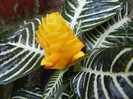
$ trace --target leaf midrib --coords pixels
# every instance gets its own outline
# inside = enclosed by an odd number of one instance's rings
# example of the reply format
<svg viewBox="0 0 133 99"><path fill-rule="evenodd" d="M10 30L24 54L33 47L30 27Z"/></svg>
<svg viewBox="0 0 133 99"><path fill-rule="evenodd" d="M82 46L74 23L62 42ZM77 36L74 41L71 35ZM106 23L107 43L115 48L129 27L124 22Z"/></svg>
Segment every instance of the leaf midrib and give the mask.
<svg viewBox="0 0 133 99"><path fill-rule="evenodd" d="M86 0L79 0L78 3L79 5L77 9L75 9L75 13L73 19L72 17L72 22L70 24L71 29L74 29L74 27L76 24L77 19L78 19L83 7L85 6L86 2Z"/></svg>
<svg viewBox="0 0 133 99"><path fill-rule="evenodd" d="M9 42L6 44L12 45L17 47L22 48L26 50L28 50L32 52L34 52L38 54L44 55L44 51L39 49L39 46L38 49L35 48L28 45L23 45L20 43L15 43Z"/></svg>
<svg viewBox="0 0 133 99"><path fill-rule="evenodd" d="M110 26L112 27L110 28L105 31L104 32L101 36L97 41L93 47L94 48L100 48L102 44L106 38L107 37L109 37L107 36L118 28L123 24L131 20L129 19L131 18L125 17L121 20L120 19L118 23L117 21L114 25Z"/></svg>
<svg viewBox="0 0 133 99"><path fill-rule="evenodd" d="M48 97L55 87L59 80L62 76L64 74L63 70L59 75L54 84L50 90L51 91L47 91L49 92L43 95L44 96L43 99L47 97Z"/></svg>
<svg viewBox="0 0 133 99"><path fill-rule="evenodd" d="M99 70L94 70L90 68L81 67L81 70L80 71L89 73L99 75L105 76L105 75L113 77L116 76L114 77L119 76L124 76L133 75L133 72L114 72L116 73L112 72L112 74L109 70L109 72L105 72L101 70L97 71Z"/></svg>

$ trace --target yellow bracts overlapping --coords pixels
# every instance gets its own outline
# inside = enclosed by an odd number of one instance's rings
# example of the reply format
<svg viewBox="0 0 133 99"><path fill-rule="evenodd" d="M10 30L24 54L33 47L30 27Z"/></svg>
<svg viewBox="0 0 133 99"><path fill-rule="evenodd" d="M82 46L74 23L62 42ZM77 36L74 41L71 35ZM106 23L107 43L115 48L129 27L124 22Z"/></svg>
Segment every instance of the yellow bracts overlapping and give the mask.
<svg viewBox="0 0 133 99"><path fill-rule="evenodd" d="M39 25L39 30L36 31L36 35L37 35L36 39L37 41L45 51L45 58L41 61L41 65L45 65L45 68L50 69L62 69L66 67L67 65L71 64L75 61L81 57L85 55L81 50L84 46L84 45L79 39L75 37L71 28L69 27L68 22L65 22L61 15L57 12L56 13L48 14L47 14L45 18L42 18L42 24Z"/></svg>

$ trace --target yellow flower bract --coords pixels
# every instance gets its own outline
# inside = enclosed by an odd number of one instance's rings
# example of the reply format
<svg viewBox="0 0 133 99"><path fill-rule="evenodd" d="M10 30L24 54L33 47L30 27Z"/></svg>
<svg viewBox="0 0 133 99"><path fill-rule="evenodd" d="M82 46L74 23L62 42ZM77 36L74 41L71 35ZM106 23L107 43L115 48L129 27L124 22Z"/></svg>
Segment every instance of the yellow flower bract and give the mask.
<svg viewBox="0 0 133 99"><path fill-rule="evenodd" d="M37 41L45 51L45 58L41 61L41 65L45 65L45 68L50 69L62 69L66 67L68 65L72 63L81 57L85 55L81 50L84 46L84 44L77 38L73 35L73 31L72 30L69 26L68 22L65 22L61 15L57 12L56 13L48 14L47 13L46 18L42 18L42 24L39 25L39 30L36 31L36 35L37 35L36 39Z"/></svg>

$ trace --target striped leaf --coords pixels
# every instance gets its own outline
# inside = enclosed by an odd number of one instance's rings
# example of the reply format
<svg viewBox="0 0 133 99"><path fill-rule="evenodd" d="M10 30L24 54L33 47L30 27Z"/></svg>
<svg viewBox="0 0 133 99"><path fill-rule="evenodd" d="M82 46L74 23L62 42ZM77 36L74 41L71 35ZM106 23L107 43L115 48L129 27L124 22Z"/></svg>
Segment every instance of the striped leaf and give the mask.
<svg viewBox="0 0 133 99"><path fill-rule="evenodd" d="M54 99L68 99L70 96L70 90L68 90L69 86L69 82L70 81L66 82L67 81L63 82L62 86L60 88L54 96Z"/></svg>
<svg viewBox="0 0 133 99"><path fill-rule="evenodd" d="M69 23L71 28L74 29L76 25L80 20L82 23L82 30L83 32L88 31L94 28L98 25L103 23L111 18L115 15L124 7L123 5L125 1L125 0L121 1L123 0L66 0L65 5L64 3L64 7L61 13L65 20L67 20Z"/></svg>
<svg viewBox="0 0 133 99"><path fill-rule="evenodd" d="M42 90L40 88L34 87L36 88L21 88L15 92L14 93L12 97L12 99L42 99Z"/></svg>
<svg viewBox="0 0 133 99"><path fill-rule="evenodd" d="M58 99L69 99L69 94L64 92L63 92Z"/></svg>
<svg viewBox="0 0 133 99"><path fill-rule="evenodd" d="M75 27L74 31L74 35L78 38L80 38L80 37L82 34L82 26L81 28L82 24L80 20L79 22Z"/></svg>
<svg viewBox="0 0 133 99"><path fill-rule="evenodd" d="M10 37L9 36L6 40L0 39L0 84L6 84L11 82L26 75L40 67L40 62L43 57L44 57L44 53L42 49L38 44L35 39L35 31L37 28L38 24L41 24L40 19L35 18L33 22L31 22L25 23L24 27L21 28Z"/></svg>
<svg viewBox="0 0 133 99"><path fill-rule="evenodd" d="M121 46L132 46L133 42L133 32L132 34L133 28L133 21L129 18L128 17L128 5L125 11L125 9L113 18L105 23L99 26L93 30L89 32L84 33L83 36L83 41L86 46L86 50L89 50L95 48L107 48ZM124 15L123 13L124 11Z"/></svg>
<svg viewBox="0 0 133 99"><path fill-rule="evenodd" d="M132 99L133 97L132 90L133 92L133 48L126 48L122 47L124 48L117 48L99 49L95 49L91 50L89 54L89 58L82 61L82 65L79 70L78 74L75 76L73 80L74 88L75 93L77 94L79 98L86 99Z"/></svg>
<svg viewBox="0 0 133 99"><path fill-rule="evenodd" d="M63 77L64 73L69 69L67 68L64 69L55 71L55 72L52 76L52 78L51 76L44 90L43 97L43 99L49 99L54 96L57 91L59 91L59 90L61 87L63 83Z"/></svg>

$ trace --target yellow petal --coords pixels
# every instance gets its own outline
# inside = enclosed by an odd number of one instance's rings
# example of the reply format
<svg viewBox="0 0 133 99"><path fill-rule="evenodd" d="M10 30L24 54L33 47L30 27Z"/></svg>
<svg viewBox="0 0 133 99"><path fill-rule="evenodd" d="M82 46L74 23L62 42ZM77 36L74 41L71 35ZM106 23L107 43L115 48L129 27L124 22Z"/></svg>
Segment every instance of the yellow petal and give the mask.
<svg viewBox="0 0 133 99"><path fill-rule="evenodd" d="M56 23L47 23L48 33L49 34L53 32L56 28L57 26L58 28L58 24Z"/></svg>
<svg viewBox="0 0 133 99"><path fill-rule="evenodd" d="M37 30L36 33L36 34L39 38L40 40L41 38L41 42L42 40L45 44L46 42L46 46L48 49L48 46L54 44L55 43L55 39L51 39L49 38L41 32L39 31L41 30Z"/></svg>
<svg viewBox="0 0 133 99"><path fill-rule="evenodd" d="M53 64L53 63L48 61L44 58L43 60L42 58L41 65L52 66Z"/></svg>
<svg viewBox="0 0 133 99"><path fill-rule="evenodd" d="M69 24L66 20L66 24L69 28Z"/></svg>
<svg viewBox="0 0 133 99"><path fill-rule="evenodd" d="M45 25L41 24L39 26L40 33L41 31L42 36L47 36L46 29L45 31L44 26Z"/></svg>
<svg viewBox="0 0 133 99"><path fill-rule="evenodd" d="M56 11L55 16L59 17L57 19L56 17L55 23L61 24L64 23L64 20L62 16L57 12Z"/></svg>
<svg viewBox="0 0 133 99"><path fill-rule="evenodd" d="M54 31L57 32L62 32L62 34L67 32L67 27L65 23L62 23L64 24L60 24L57 28L56 27Z"/></svg>
<svg viewBox="0 0 133 99"><path fill-rule="evenodd" d="M39 43L42 48L45 48L45 46L41 40L42 39L40 39L37 37L35 38L38 43Z"/></svg>
<svg viewBox="0 0 133 99"><path fill-rule="evenodd" d="M51 33L47 35L47 39L49 40L49 44L51 45L56 43L58 38L59 38L60 34L61 35L63 34L60 32L55 32ZM55 40L55 38L56 38L56 39Z"/></svg>
<svg viewBox="0 0 133 99"><path fill-rule="evenodd" d="M38 37L39 38L36 38L38 42L43 48L46 48L50 45L48 45L46 37L43 36L39 30L38 31L37 29L36 34Z"/></svg>
<svg viewBox="0 0 133 99"><path fill-rule="evenodd" d="M68 60L64 59L62 59L52 67L49 69L61 69L65 68L65 67L67 64Z"/></svg>
<svg viewBox="0 0 133 99"><path fill-rule="evenodd" d="M64 45L61 49L61 51L68 51L75 48L75 46L78 50L78 47L81 51L80 47L81 49L84 45L76 38L74 39L73 39L65 43Z"/></svg>
<svg viewBox="0 0 133 99"><path fill-rule="evenodd" d="M49 57L51 55L47 50L47 48L44 49L45 55L45 57Z"/></svg>
<svg viewBox="0 0 133 99"><path fill-rule="evenodd" d="M62 35L58 36L57 41L63 41L65 42L69 39L67 38L71 38L72 34L71 30L70 32L67 32Z"/></svg>
<svg viewBox="0 0 133 99"><path fill-rule="evenodd" d="M48 52L50 53L54 53L60 50L61 46L62 47L64 43L65 42L62 41L58 42L52 45L48 48Z"/></svg>
<svg viewBox="0 0 133 99"><path fill-rule="evenodd" d="M83 48L83 44L78 44L73 47L72 48L68 47L69 49L63 52L62 53L62 57L67 58L72 58L73 55L77 53Z"/></svg>
<svg viewBox="0 0 133 99"><path fill-rule="evenodd" d="M73 62L79 59L79 58L84 56L85 54L81 51L80 51L74 55L72 59L72 63Z"/></svg>
<svg viewBox="0 0 133 99"><path fill-rule="evenodd" d="M60 53L55 53L51 54L48 58L45 59L50 62L55 62L59 61L62 57L61 57Z"/></svg>
<svg viewBox="0 0 133 99"><path fill-rule="evenodd" d="M45 32L46 32L47 34L48 30L46 23L46 18L42 18L42 23L44 27Z"/></svg>
<svg viewBox="0 0 133 99"><path fill-rule="evenodd" d="M47 35L48 40L49 39L55 39L56 37L56 39L61 35L63 34L60 32L53 32Z"/></svg>

